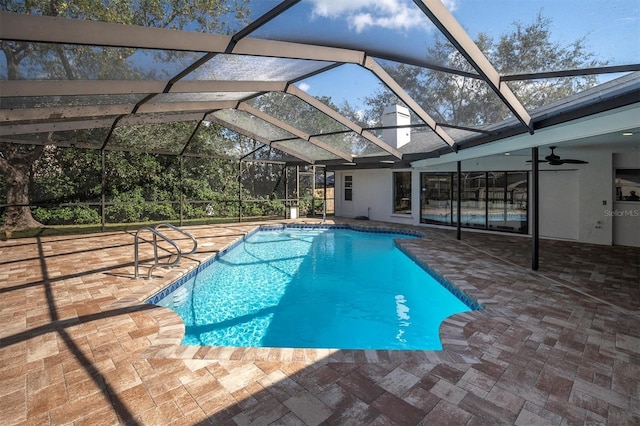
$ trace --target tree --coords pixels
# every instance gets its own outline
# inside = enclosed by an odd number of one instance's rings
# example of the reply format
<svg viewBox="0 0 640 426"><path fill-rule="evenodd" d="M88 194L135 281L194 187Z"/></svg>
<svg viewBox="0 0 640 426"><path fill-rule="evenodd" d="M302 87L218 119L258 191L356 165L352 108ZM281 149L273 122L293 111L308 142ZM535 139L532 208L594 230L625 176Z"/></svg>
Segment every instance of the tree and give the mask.
<svg viewBox="0 0 640 426"><path fill-rule="evenodd" d="M390 75L438 122L464 126L480 126L501 121L509 117L510 111L481 79L469 78L405 64L386 67ZM533 22L527 25L516 22L511 32L501 35L497 41L485 33L479 33L475 43L501 75L526 72L530 73L602 66L607 64L594 59L594 55L587 51L584 37L566 46L551 41L550 20L539 13ZM598 84L596 75L585 76L534 80L510 81L508 85L527 109L534 109ZM461 54L449 43L438 38L433 46L428 49L428 61L462 71L475 72ZM380 120L384 107L399 100L384 90L365 100L368 106L367 117Z"/></svg>
<svg viewBox="0 0 640 426"><path fill-rule="evenodd" d="M113 0L90 0L78 2L68 2L56 0L38 0L26 2L17 0L0 0L0 10L19 13L53 16L77 19L84 19L161 28L181 29L186 28L197 31L230 33L236 29L230 24L235 19L227 20L230 14L239 22L245 22L248 16L247 0L143 0L132 2ZM172 77L133 64L129 59L137 49L63 45L4 40L0 40L0 49L6 60L6 79L94 79L163 78ZM32 216L29 204L29 187L31 167L45 150L43 146L29 147L0 142L0 172L5 177L7 211L5 217L4 229L11 230L42 226ZM169 52L153 52L157 60L167 59L175 53Z"/></svg>
<svg viewBox="0 0 640 426"><path fill-rule="evenodd" d="M25 229L38 227L42 225L33 219L29 205L29 184L32 164L41 155L44 150L44 146L38 146L24 147L20 145L6 144L0 144L0 171L5 177L7 196L6 194L7 202L10 206L7 210L5 217L5 228L9 230L16 229Z"/></svg>

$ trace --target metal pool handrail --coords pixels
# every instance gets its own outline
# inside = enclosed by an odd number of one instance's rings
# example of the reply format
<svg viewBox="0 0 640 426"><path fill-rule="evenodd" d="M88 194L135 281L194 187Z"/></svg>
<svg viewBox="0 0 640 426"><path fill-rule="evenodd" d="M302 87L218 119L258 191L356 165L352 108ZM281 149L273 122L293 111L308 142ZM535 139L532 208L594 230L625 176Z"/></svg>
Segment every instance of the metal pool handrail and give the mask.
<svg viewBox="0 0 640 426"><path fill-rule="evenodd" d="M188 237L192 240L193 243L193 247L191 251L185 254L191 254L196 253L198 246L198 244L196 238L191 234L169 223L165 222L158 224L154 229L157 231L159 227L160 228L164 226L174 230Z"/></svg>
<svg viewBox="0 0 640 426"><path fill-rule="evenodd" d="M134 256L134 264L135 270L134 277L135 279L139 278L138 270L139 266L139 234L143 231L149 231L153 233L154 259L154 263L149 270L147 278L151 278L153 269L158 266L174 266L180 261L182 254L180 247L174 241L155 229L150 227L142 227L135 233ZM173 262L161 263L163 264L158 263L157 237L161 238L173 246L177 252L177 257Z"/></svg>

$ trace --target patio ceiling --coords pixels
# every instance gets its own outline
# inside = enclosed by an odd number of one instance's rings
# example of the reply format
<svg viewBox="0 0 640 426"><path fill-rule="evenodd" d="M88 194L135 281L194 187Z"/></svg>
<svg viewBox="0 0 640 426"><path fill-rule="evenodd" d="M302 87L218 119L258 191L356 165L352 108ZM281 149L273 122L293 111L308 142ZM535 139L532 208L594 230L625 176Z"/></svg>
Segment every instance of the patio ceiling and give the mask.
<svg viewBox="0 0 640 426"><path fill-rule="evenodd" d="M116 23L0 11L0 41L23 44L26 51L46 52L32 60L18 79L9 79L9 63L0 63L0 142L28 144L52 144L99 149L123 149L178 155L207 155L239 159L256 153L247 151L222 152L214 147L194 147L192 141L212 125L217 125L283 153L282 158L313 164L332 164L398 160L407 154L382 139L382 127L366 128L343 115L333 106L306 92L301 83L320 76L329 76L339 68L353 65L369 75L410 109L417 123L414 127L426 132L419 152L412 152L411 160L443 149L454 153L470 141L502 133L501 122L473 127L435 120L388 72L388 62L444 72L452 79L472 79L486 86L513 115L503 123L514 133L535 133L535 124L532 115L509 87L509 82L576 75L624 73L640 70L637 57L608 66L584 69L552 69L539 74L523 69L520 74L501 75L488 60L452 13L438 0L416 0L409 7L458 51L473 71L469 72L446 63L439 63L422 51L414 53L396 50L401 40L391 40L389 45L378 44L359 36L347 37L309 25L308 32L301 32L296 14L307 13L313 1L251 2L252 16L248 23L240 24L231 13L225 25L232 35L139 26ZM117 135L127 126L156 126L155 136L167 135L168 140L154 140L143 146L130 146ZM288 114L269 111L259 101L265 96L272 96ZM79 48L74 64L55 52ZM104 58L120 58L122 63L104 64ZM79 72L80 62L92 72ZM60 67L64 72L52 73L50 67ZM216 140L205 138L210 145Z"/></svg>

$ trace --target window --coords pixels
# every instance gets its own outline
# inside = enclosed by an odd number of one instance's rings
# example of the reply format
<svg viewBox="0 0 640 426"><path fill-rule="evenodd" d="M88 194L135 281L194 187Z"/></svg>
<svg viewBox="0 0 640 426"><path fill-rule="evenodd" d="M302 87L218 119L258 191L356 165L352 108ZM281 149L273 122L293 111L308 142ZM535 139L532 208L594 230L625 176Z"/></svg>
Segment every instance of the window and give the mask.
<svg viewBox="0 0 640 426"><path fill-rule="evenodd" d="M455 194L452 193L452 179L453 177L451 173L421 173L421 223L428 223L452 225L451 209Z"/></svg>
<svg viewBox="0 0 640 426"><path fill-rule="evenodd" d="M350 176L344 176L344 200L349 201L350 201L354 198L352 198L353 194L352 195L353 187L353 176L348 175Z"/></svg>
<svg viewBox="0 0 640 426"><path fill-rule="evenodd" d="M461 222L462 226L481 228L486 228L486 194L487 190L486 183L486 173L482 172L463 172L461 180ZM454 223L457 221L457 212L453 211Z"/></svg>
<svg viewBox="0 0 640 426"><path fill-rule="evenodd" d="M526 172L489 172L488 177L488 228L499 230L520 230L526 232L527 228L527 189L528 181Z"/></svg>
<svg viewBox="0 0 640 426"><path fill-rule="evenodd" d="M527 199L528 175L525 171L516 171L512 172L463 172L461 176L461 226L521 233L527 233L528 229ZM429 223L447 225L457 225L457 173L421 173L421 223Z"/></svg>
<svg viewBox="0 0 640 426"><path fill-rule="evenodd" d="M640 169L616 169L615 184L616 191L615 198L616 201L640 201Z"/></svg>
<svg viewBox="0 0 640 426"><path fill-rule="evenodd" d="M411 214L411 172L394 172L394 203L393 214Z"/></svg>

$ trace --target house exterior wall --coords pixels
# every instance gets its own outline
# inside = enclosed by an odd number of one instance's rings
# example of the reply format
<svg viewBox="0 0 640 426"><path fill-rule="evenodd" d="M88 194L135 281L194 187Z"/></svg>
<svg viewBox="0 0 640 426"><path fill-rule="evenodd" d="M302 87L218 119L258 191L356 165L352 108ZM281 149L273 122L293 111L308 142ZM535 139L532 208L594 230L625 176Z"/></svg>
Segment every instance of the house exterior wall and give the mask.
<svg viewBox="0 0 640 426"><path fill-rule="evenodd" d="M575 240L579 242L609 245L614 244L640 246L640 215L630 215L618 217L611 212L622 209L640 211L640 202L614 202L613 184L615 168L640 168L640 155L616 154L610 151L583 149L578 150L562 149L561 155L566 158L579 158L590 162L585 165L567 165L556 167L540 163L540 224L541 236L546 238ZM456 172L456 163L449 163L436 166L412 169L412 215L394 215L393 210L393 170L387 169L336 171L336 181L342 182L342 175L352 174L354 182L354 193L352 206L345 205L341 195L342 185L336 185L336 215L345 217L368 216L373 220L420 225L420 172ZM529 156L511 156L487 157L462 161L462 171L520 171L530 169ZM540 157L546 155L541 148Z"/></svg>
<svg viewBox="0 0 640 426"><path fill-rule="evenodd" d="M419 219L415 212L419 211L416 207L416 200L420 200L415 195L415 175L412 181L412 215L393 214L393 171L389 169L373 169L369 170L352 170L336 171L336 216L350 217L367 216L372 220L410 224L417 224ZM353 201L344 201L344 178L347 175L353 176ZM401 171L408 171L408 168Z"/></svg>

